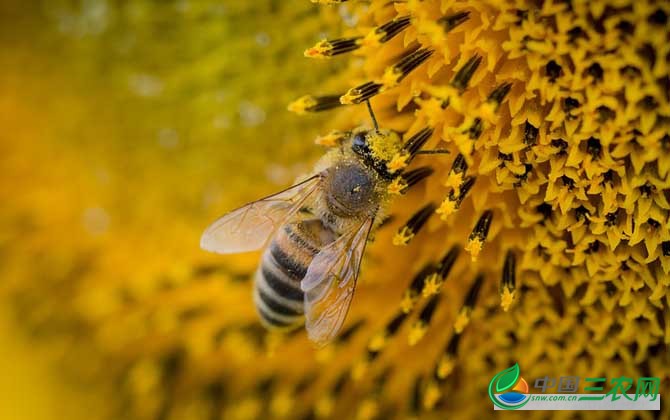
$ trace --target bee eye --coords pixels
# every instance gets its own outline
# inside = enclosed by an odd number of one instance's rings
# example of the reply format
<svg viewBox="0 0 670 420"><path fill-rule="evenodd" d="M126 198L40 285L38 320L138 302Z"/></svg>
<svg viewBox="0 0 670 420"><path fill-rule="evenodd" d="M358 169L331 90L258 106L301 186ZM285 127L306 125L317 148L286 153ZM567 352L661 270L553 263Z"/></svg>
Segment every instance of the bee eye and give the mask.
<svg viewBox="0 0 670 420"><path fill-rule="evenodd" d="M367 148L366 133L364 132L360 132L356 134L355 134L353 139L352 142L352 150L360 154L362 154Z"/></svg>
<svg viewBox="0 0 670 420"><path fill-rule="evenodd" d="M353 144L357 146L365 146L367 142L366 139L366 133L362 132L360 132L355 135L353 140Z"/></svg>

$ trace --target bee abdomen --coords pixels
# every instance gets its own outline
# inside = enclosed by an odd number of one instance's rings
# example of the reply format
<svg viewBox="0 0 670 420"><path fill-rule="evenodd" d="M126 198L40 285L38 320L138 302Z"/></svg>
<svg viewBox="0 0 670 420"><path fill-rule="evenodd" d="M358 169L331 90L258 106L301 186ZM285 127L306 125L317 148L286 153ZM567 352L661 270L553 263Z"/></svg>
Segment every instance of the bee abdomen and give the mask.
<svg viewBox="0 0 670 420"><path fill-rule="evenodd" d="M283 270L291 279L299 282L303 279L307 271L307 267L284 251L274 242L270 245L270 252L275 264Z"/></svg>
<svg viewBox="0 0 670 420"><path fill-rule="evenodd" d="M256 286L254 290L254 299L256 308L262 322L266 327L283 329L299 325L302 319L302 309L289 304L280 297L267 285L261 272L259 271L256 281ZM302 300L299 305L302 306Z"/></svg>
<svg viewBox="0 0 670 420"><path fill-rule="evenodd" d="M278 266L269 249L265 254L260 268L257 273L256 278L254 294L255 305L264 324L271 328L287 328L298 324L302 321L304 295L299 285L299 281L293 279Z"/></svg>
<svg viewBox="0 0 670 420"><path fill-rule="evenodd" d="M304 294L300 287L300 283L305 276L310 263L323 245L325 241L329 241L332 237L319 220L310 220L294 223L290 223L281 228L263 255L261 266L257 272L254 296L257 309L264 324L271 328L286 328L296 326L302 323L304 311Z"/></svg>

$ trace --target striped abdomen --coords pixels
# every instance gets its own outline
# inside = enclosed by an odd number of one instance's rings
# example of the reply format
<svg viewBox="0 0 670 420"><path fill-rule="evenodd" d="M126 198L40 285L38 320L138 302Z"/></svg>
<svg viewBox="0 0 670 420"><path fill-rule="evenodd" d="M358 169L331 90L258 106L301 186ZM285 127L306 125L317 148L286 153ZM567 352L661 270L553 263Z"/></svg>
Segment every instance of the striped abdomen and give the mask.
<svg viewBox="0 0 670 420"><path fill-rule="evenodd" d="M321 221L316 219L289 223L280 228L265 251L255 279L254 296L256 307L263 324L270 328L288 328L297 326L302 323L304 310L303 303L304 295L300 287L300 282L304 277L312 260L322 247L334 240L335 234L323 225Z"/></svg>

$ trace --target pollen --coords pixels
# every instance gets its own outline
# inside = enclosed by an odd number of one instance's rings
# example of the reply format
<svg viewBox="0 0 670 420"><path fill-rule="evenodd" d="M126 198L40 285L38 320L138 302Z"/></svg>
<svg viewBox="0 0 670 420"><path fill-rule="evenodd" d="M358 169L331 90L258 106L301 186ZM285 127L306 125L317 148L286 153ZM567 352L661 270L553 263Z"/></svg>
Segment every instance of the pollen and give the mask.
<svg viewBox="0 0 670 420"><path fill-rule="evenodd" d="M423 407L425 410L432 411L435 406L442 395L440 388L437 383L431 381L426 387L423 398Z"/></svg>
<svg viewBox="0 0 670 420"><path fill-rule="evenodd" d="M387 190L389 194L398 195L402 194L408 187L408 183L401 177L397 177L391 182L387 188Z"/></svg>
<svg viewBox="0 0 670 420"><path fill-rule="evenodd" d="M471 308L465 307L460 310L456 319L454 323L454 331L459 334L462 333L466 326L470 323L471 317Z"/></svg>
<svg viewBox="0 0 670 420"><path fill-rule="evenodd" d="M408 342L410 346L416 345L425 335L428 327L422 321L418 321L411 326L410 331L408 335Z"/></svg>
<svg viewBox="0 0 670 420"><path fill-rule="evenodd" d="M405 225L403 225L393 237L393 245L407 245L422 228L436 209L435 203L428 203L411 216Z"/></svg>
<svg viewBox="0 0 670 420"><path fill-rule="evenodd" d="M452 357L448 355L444 355L440 360L438 364L436 374L440 379L444 379L449 376L456 366L456 360Z"/></svg>
<svg viewBox="0 0 670 420"><path fill-rule="evenodd" d="M396 153L387 164L387 167L390 173L394 173L403 170L408 165L408 161L411 156L407 153Z"/></svg>
<svg viewBox="0 0 670 420"><path fill-rule="evenodd" d="M317 112L331 109L340 105L339 95L314 96L310 95L305 95L288 104L288 110L297 114L300 115L310 112Z"/></svg>
<svg viewBox="0 0 670 420"><path fill-rule="evenodd" d="M407 314L411 312L415 305L419 297L414 293L410 291L406 291L402 298L400 303L400 307L402 312Z"/></svg>
<svg viewBox="0 0 670 420"><path fill-rule="evenodd" d="M476 260L483 247L485 241L488 235L489 230L493 217L493 211L488 210L482 214L469 237L466 245L465 250L470 253L473 262Z"/></svg>
<svg viewBox="0 0 670 420"><path fill-rule="evenodd" d="M515 298L515 291L508 288L509 287L504 287L504 288L501 294L501 306L506 313L510 308Z"/></svg>
<svg viewBox="0 0 670 420"><path fill-rule="evenodd" d="M381 92L383 87L383 83L371 82L367 82L355 87L350 89L343 95L339 99L340 103L345 105L358 104L363 102L371 98Z"/></svg>
<svg viewBox="0 0 670 420"><path fill-rule="evenodd" d="M377 132L373 131L367 135L367 140L373 157L381 161L390 161L400 152L401 144L401 139L398 134L394 132L382 131Z"/></svg>
<svg viewBox="0 0 670 420"><path fill-rule="evenodd" d="M443 281L436 272L426 278L423 290L422 291L423 298L438 294L440 292Z"/></svg>
<svg viewBox="0 0 670 420"><path fill-rule="evenodd" d="M305 57L314 58L328 58L353 51L361 47L360 37L354 37L352 38L344 38L332 40L322 40L312 47L307 49L304 53Z"/></svg>
<svg viewBox="0 0 670 420"><path fill-rule="evenodd" d="M387 336L385 332L381 332L374 335L367 347L369 351L377 352L381 350L385 347L387 340ZM360 377L360 375L356 375L356 377Z"/></svg>
<svg viewBox="0 0 670 420"><path fill-rule="evenodd" d="M437 214L439 214L442 220L447 220L449 216L455 212L458 208L457 202L449 197L443 200L436 211Z"/></svg>
<svg viewBox="0 0 670 420"><path fill-rule="evenodd" d="M315 411L317 418L327 418L331 416L334 410L335 402L332 397L328 396L324 396L319 398L316 404Z"/></svg>
<svg viewBox="0 0 670 420"><path fill-rule="evenodd" d="M334 130L329 133L325 135L317 137L314 143L325 147L335 147L339 145L348 137L349 133L338 130Z"/></svg>
<svg viewBox="0 0 670 420"><path fill-rule="evenodd" d="M379 413L379 406L376 400L372 399L365 399L361 404L357 411L356 418L358 420L368 420L373 419L377 417Z"/></svg>

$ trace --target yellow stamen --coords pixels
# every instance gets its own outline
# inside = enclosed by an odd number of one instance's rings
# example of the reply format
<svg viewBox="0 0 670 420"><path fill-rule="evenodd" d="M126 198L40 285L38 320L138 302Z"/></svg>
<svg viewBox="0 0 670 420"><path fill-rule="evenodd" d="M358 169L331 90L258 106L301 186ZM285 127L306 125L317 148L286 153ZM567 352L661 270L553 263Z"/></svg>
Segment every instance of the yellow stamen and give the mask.
<svg viewBox="0 0 670 420"><path fill-rule="evenodd" d="M381 31L378 32L375 28L364 37L362 41L362 45L366 47L375 47L381 44L381 40L385 35L385 33Z"/></svg>
<svg viewBox="0 0 670 420"><path fill-rule="evenodd" d="M471 308L465 307L459 311L457 318L454 323L454 329L457 334L462 333L465 328L469 323L471 318Z"/></svg>
<svg viewBox="0 0 670 420"><path fill-rule="evenodd" d="M328 40L324 39L313 46L309 48L304 51L304 56L311 58L319 58L323 59L330 58L333 48L332 44Z"/></svg>
<svg viewBox="0 0 670 420"><path fill-rule="evenodd" d="M422 292L422 296L425 298L439 293L440 292L443 281L437 273L433 273L426 278L424 284Z"/></svg>
<svg viewBox="0 0 670 420"><path fill-rule="evenodd" d="M281 418L286 417L291 411L293 407L294 401L292 397L289 392L285 391L281 391L275 394L270 404L270 410L275 417Z"/></svg>
<svg viewBox="0 0 670 420"><path fill-rule="evenodd" d="M376 400L372 399L365 399L358 408L356 419L361 420L368 420L376 418L379 413L379 406Z"/></svg>
<svg viewBox="0 0 670 420"><path fill-rule="evenodd" d="M423 406L425 410L432 410L441 397L442 395L438 385L435 381L431 381L427 386L423 398Z"/></svg>
<svg viewBox="0 0 670 420"><path fill-rule="evenodd" d="M315 413L317 417L322 418L326 418L330 417L333 411L334 407L334 401L332 397L326 395L318 399L315 408Z"/></svg>
<svg viewBox="0 0 670 420"><path fill-rule="evenodd" d="M508 311L513 302L515 298L515 290L511 290L507 287L504 287L503 291L501 295L501 306L505 312Z"/></svg>
<svg viewBox="0 0 670 420"><path fill-rule="evenodd" d="M385 332L379 332L374 335L370 341L367 348L368 350L373 352L377 352L381 350L385 347L387 339Z"/></svg>
<svg viewBox="0 0 670 420"><path fill-rule="evenodd" d="M441 379L447 378L454 368L456 364L456 360L451 356L445 354L441 358L438 364L436 372L437 376Z"/></svg>
<svg viewBox="0 0 670 420"><path fill-rule="evenodd" d="M317 105L317 101L312 95L306 95L299 98L292 102L288 106L288 110L297 114L302 115L306 113L308 109L313 107Z"/></svg>
<svg viewBox="0 0 670 420"><path fill-rule="evenodd" d="M389 88L394 87L398 84L400 80L404 75L402 71L395 67L391 66L391 67L386 68L381 79L381 81L385 87Z"/></svg>
<svg viewBox="0 0 670 420"><path fill-rule="evenodd" d="M465 247L465 251L470 253L472 262L474 262L477 260L478 256L483 248L483 241L479 237L475 237L468 240Z"/></svg>
<svg viewBox="0 0 670 420"><path fill-rule="evenodd" d="M408 345L413 346L416 344L425 336L428 327L423 321L419 320L413 324L410 329L408 336Z"/></svg>
<svg viewBox="0 0 670 420"><path fill-rule="evenodd" d="M390 162L387 163L387 168L390 173L394 173L405 168L407 166L410 155L404 152L399 152L394 155Z"/></svg>
<svg viewBox="0 0 670 420"><path fill-rule="evenodd" d="M407 182L401 177L396 177L387 188L387 192L390 194L396 195L400 195L405 191L408 186Z"/></svg>
<svg viewBox="0 0 670 420"><path fill-rule="evenodd" d="M400 305L401 311L404 313L410 313L413 308L417 300L417 296L413 294L410 290L407 290L403 295Z"/></svg>
<svg viewBox="0 0 670 420"><path fill-rule="evenodd" d="M448 197L442 201L439 207L435 212L440 215L440 220L447 220L447 218L457 210L457 202L452 200Z"/></svg>
<svg viewBox="0 0 670 420"><path fill-rule="evenodd" d="M409 227L403 226L401 230L395 234L392 240L393 245L398 246L403 246L408 244L409 242L415 235Z"/></svg>
<svg viewBox="0 0 670 420"><path fill-rule="evenodd" d="M346 137L347 133L342 131L334 130L329 133L325 135L317 137L315 140L316 144L327 147L334 147L340 144Z"/></svg>
<svg viewBox="0 0 670 420"><path fill-rule="evenodd" d="M351 372L351 376L352 380L357 381L359 381L364 378L370 364L366 361L362 360L355 364Z"/></svg>

